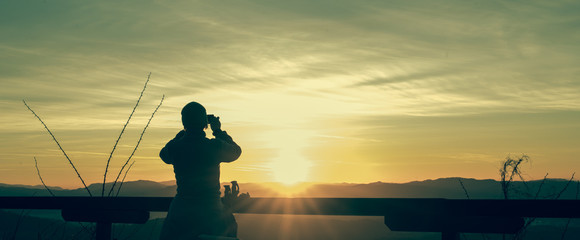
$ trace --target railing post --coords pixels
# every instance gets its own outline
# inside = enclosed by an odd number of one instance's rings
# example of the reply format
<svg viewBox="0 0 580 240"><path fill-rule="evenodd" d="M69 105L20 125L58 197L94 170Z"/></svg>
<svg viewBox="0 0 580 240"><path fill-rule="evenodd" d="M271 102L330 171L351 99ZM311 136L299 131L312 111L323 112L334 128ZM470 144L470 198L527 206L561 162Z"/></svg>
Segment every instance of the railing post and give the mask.
<svg viewBox="0 0 580 240"><path fill-rule="evenodd" d="M112 223L110 222L97 222L96 227L96 240L111 240L112 238Z"/></svg>

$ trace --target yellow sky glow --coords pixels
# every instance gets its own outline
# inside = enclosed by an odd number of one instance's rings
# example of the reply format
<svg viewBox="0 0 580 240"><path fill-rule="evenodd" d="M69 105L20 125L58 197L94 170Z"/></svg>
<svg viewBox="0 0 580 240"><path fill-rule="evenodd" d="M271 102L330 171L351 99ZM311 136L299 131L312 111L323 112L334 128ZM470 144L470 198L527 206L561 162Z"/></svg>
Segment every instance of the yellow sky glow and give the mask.
<svg viewBox="0 0 580 240"><path fill-rule="evenodd" d="M199 101L212 113L221 117L224 129L244 148L239 161L222 165L222 181L299 183L304 182L400 182L447 177L497 178L499 163L509 155L528 154L533 161L528 170L529 178L542 178L547 171L551 177L567 178L578 169L578 146L580 142L580 105L578 8L574 1L533 1L524 3L499 1L476 3L456 0L383 2L379 1L335 1L330 5L322 1L242 1L234 2L182 1L105 1L84 2L66 1L0 1L0 132L0 183L39 185L33 158L37 157L45 181L52 186L79 187L80 183L60 151L38 121L22 104L22 98L39 114L54 133L88 183L101 182L108 155L139 94L148 73L152 72L151 81L111 163L111 172L116 173L127 159L151 113L164 94L166 100L153 120L134 158L136 162L126 180L173 180L172 169L158 158L158 152L181 128L179 112L189 101Z"/></svg>

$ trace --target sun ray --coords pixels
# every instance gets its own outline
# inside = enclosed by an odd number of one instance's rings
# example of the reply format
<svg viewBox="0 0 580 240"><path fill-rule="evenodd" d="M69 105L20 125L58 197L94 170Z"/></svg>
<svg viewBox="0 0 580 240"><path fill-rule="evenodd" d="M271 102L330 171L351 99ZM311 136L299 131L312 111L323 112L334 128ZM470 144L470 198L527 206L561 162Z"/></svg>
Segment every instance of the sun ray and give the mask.
<svg viewBox="0 0 580 240"><path fill-rule="evenodd" d="M311 131L299 130L290 130L279 130L270 132L266 134L265 139L278 139L278 141L272 142L270 141L268 145L272 148L277 150L277 156L271 160L268 166L271 172L272 180L289 186L293 186L301 182L305 182L309 180L309 173L312 163L303 153L306 148L311 145L309 141L313 135Z"/></svg>

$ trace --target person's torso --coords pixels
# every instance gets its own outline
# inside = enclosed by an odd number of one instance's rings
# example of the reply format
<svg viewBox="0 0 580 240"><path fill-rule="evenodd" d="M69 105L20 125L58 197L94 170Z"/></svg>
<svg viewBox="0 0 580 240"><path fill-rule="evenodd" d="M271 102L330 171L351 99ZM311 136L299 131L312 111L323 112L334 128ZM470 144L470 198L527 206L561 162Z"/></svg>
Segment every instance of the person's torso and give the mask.
<svg viewBox="0 0 580 240"><path fill-rule="evenodd" d="M196 197L213 197L220 195L220 185L219 181L220 175L220 161L218 158L218 150L209 138L208 139L201 135L187 135L178 140L174 149L174 163L173 163L177 186L177 192L179 196Z"/></svg>

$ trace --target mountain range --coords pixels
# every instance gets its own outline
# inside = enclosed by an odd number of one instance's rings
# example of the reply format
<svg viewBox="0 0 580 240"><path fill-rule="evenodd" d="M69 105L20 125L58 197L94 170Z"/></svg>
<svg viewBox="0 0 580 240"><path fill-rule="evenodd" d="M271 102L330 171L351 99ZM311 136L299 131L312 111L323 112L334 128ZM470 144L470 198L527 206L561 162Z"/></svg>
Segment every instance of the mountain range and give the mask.
<svg viewBox="0 0 580 240"><path fill-rule="evenodd" d="M378 182L362 184L348 183L304 183L293 187L278 183L240 183L240 191L249 193L253 197L320 197L343 198L417 198L482 199L503 199L501 183L496 180L489 179L481 180L466 178L439 178L441 179L418 181L403 183L392 183ZM509 198L516 198L555 198L558 194L560 199L575 199L577 194L578 182L561 179L547 179L523 182L515 181L511 184ZM175 181L157 182L145 180L125 182L118 196L165 197L171 197L175 195L176 191ZM12 185L0 183L0 196L49 196L48 191L41 185L30 186L24 185ZM65 189L58 187L49 187L56 196L87 196L85 188L71 189ZM88 188L94 193L101 192L102 184L91 184ZM112 183L106 183L106 189L110 189ZM222 185L229 185L229 183L222 183Z"/></svg>

